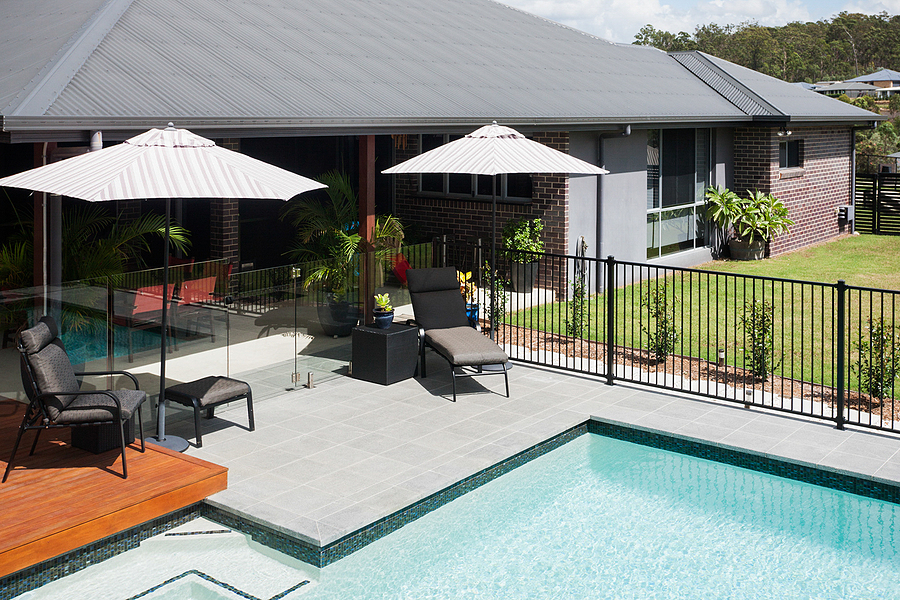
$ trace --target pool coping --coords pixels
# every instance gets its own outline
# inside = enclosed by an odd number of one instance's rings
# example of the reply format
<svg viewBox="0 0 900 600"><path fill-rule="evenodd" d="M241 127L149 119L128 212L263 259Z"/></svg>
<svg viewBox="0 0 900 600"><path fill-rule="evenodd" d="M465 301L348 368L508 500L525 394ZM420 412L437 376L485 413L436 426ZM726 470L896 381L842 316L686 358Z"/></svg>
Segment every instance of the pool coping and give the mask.
<svg viewBox="0 0 900 600"><path fill-rule="evenodd" d="M202 516L250 537L255 541L319 568L329 565L465 494L585 434L595 434L714 461L900 505L900 483L885 479L706 440L600 417L593 416L585 421L526 449L324 546L317 545L256 518L229 511L206 500L25 569L0 580L0 600L6 600L139 546L142 541Z"/></svg>

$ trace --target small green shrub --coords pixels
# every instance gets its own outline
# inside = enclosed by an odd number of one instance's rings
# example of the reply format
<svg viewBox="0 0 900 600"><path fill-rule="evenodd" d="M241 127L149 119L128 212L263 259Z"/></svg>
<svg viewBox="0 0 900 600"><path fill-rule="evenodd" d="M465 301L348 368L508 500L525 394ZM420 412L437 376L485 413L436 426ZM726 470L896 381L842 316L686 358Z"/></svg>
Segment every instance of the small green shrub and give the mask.
<svg viewBox="0 0 900 600"><path fill-rule="evenodd" d="M503 249L502 256L514 262L521 263L530 263L538 258L531 253L542 253L544 249L544 243L541 237L544 226L540 218L528 219L524 218L507 221L502 230Z"/></svg>
<svg viewBox="0 0 900 600"><path fill-rule="evenodd" d="M642 330L647 334L650 351L658 362L664 361L675 349L680 336L677 327L675 326L674 311L676 300L669 297L668 284L656 285L641 298L641 306L648 311L649 316L653 323L647 326L641 325Z"/></svg>
<svg viewBox="0 0 900 600"><path fill-rule="evenodd" d="M482 285L486 293L486 300L485 305L487 318L498 325L505 321L507 310L507 296L506 291L509 283L495 271L491 271L490 264L486 261L484 265L484 272L486 276L486 282ZM491 282L493 278L496 292L496 303L492 302L491 293ZM495 305L496 314L492 314Z"/></svg>
<svg viewBox="0 0 900 600"><path fill-rule="evenodd" d="M588 317L586 286L585 278L582 272L571 282L572 288L572 299L569 303L569 318L565 320L567 334L574 337L581 337L587 325L587 315Z"/></svg>
<svg viewBox="0 0 900 600"><path fill-rule="evenodd" d="M774 358L774 308L769 302L758 301L754 302L747 302L744 307L744 313L741 318L741 323L750 348L745 348L745 369L749 357L749 368L756 377L766 378L777 368L781 361Z"/></svg>
<svg viewBox="0 0 900 600"><path fill-rule="evenodd" d="M856 344L858 356L851 368L859 375L860 390L874 398L882 399L890 396L893 390L894 382L900 372L900 339L896 336L895 327L886 326L881 319L870 319L867 324L867 337Z"/></svg>

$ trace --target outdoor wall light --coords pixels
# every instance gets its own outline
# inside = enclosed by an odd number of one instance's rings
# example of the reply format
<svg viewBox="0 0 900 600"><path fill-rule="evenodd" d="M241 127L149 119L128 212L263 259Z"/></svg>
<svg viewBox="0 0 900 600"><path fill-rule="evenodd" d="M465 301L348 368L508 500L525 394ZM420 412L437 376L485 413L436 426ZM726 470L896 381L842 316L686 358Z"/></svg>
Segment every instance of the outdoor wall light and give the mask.
<svg viewBox="0 0 900 600"><path fill-rule="evenodd" d="M778 137L784 137L792 135L792 131L788 130L783 125L777 133Z"/></svg>

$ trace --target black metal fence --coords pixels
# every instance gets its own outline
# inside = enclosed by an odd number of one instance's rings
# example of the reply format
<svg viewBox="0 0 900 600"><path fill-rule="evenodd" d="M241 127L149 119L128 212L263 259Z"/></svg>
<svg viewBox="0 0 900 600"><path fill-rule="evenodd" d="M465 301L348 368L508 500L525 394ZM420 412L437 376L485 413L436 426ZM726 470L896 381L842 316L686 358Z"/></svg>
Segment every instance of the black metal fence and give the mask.
<svg viewBox="0 0 900 600"><path fill-rule="evenodd" d="M629 381L744 404L834 421L840 428L846 423L893 431L900 427L900 404L897 400L896 376L900 371L900 333L896 329L900 292L828 283L781 279L605 259L548 254L532 255L534 281L512 283L514 273L524 269L500 252L496 277L502 288L494 334L516 360L604 376L608 382ZM435 265L447 265L475 273L478 286L489 287L489 270L480 259L489 254L476 242L455 242L436 239ZM479 295L484 309L491 304L489 294ZM489 330L489 314L482 314L482 325Z"/></svg>

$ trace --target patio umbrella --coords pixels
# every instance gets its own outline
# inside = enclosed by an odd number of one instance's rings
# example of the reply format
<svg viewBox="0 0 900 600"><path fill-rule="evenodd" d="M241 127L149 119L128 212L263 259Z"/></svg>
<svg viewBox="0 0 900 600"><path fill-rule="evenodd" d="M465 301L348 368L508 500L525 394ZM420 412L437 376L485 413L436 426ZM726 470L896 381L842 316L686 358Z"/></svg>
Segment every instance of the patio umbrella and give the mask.
<svg viewBox="0 0 900 600"><path fill-rule="evenodd" d="M496 175L520 173L562 173L591 175L608 174L606 170L529 139L512 128L499 126L495 120L491 125L482 127L464 137L445 144L383 171L384 174L441 173L487 175L492 176L491 271L491 338L494 338L495 291L494 276L496 261Z"/></svg>
<svg viewBox="0 0 900 600"><path fill-rule="evenodd" d="M168 295L168 275L170 203L171 198L192 198L289 199L303 192L326 187L320 183L239 153L218 146L212 141L169 123L167 129L153 129L127 140L121 144L54 163L0 179L0 186L21 188L91 201L142 199L166 199L166 209L163 282L163 299ZM166 437L164 407L167 315L167 303L163 301L160 371L160 386L157 443L181 451L187 448L187 441L173 436Z"/></svg>

